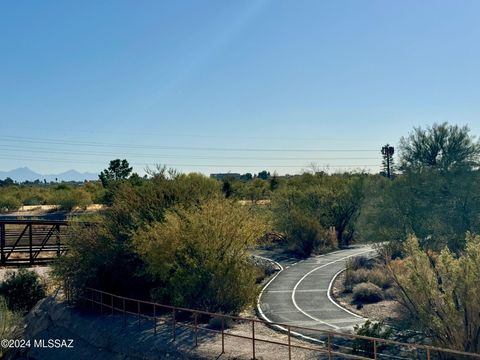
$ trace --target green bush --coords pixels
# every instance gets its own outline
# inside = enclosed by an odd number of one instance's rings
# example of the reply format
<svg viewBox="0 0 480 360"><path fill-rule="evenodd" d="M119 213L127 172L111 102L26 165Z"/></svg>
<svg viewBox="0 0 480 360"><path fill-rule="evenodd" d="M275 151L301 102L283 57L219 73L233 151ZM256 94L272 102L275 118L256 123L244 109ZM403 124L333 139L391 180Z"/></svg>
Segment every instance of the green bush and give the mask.
<svg viewBox="0 0 480 360"><path fill-rule="evenodd" d="M361 326L357 325L354 326L354 330L357 335L369 337L373 337L378 338L387 339L391 338L393 333L392 329L385 326L382 322L378 322L374 323L368 320ZM374 346L373 341L364 339L354 339L353 344L353 350L354 354L358 354L365 357L374 357ZM382 350L383 347L382 344L377 344L377 353Z"/></svg>
<svg viewBox="0 0 480 360"><path fill-rule="evenodd" d="M374 303L383 300L383 296L381 288L376 285L369 282L361 283L354 286L353 291L353 300L358 303Z"/></svg>
<svg viewBox="0 0 480 360"><path fill-rule="evenodd" d="M90 194L85 191L81 189L75 189L69 190L65 189L61 189L56 192L54 200L57 206L58 204L62 210L69 211L73 210L76 207L85 207L91 204L92 202Z"/></svg>
<svg viewBox="0 0 480 360"><path fill-rule="evenodd" d="M134 245L140 255L147 262L149 272L164 284L164 291L156 294L168 297L156 300L163 302L168 301L178 306L200 309L212 312L237 313L254 302L259 289L255 283L257 269L248 262L248 250L265 231L265 226L243 206L225 199L213 199L201 205L184 209L178 208L173 211L167 211L164 223L155 223L138 231L134 238Z"/></svg>
<svg viewBox="0 0 480 360"><path fill-rule="evenodd" d="M35 272L24 269L21 269L17 272L8 272L5 281L0 286L0 295L5 298L8 308L14 311L27 312L41 299L45 296L45 289L38 276Z"/></svg>
<svg viewBox="0 0 480 360"><path fill-rule="evenodd" d="M12 196L6 196L0 198L0 213L3 212L9 212L18 210L22 205L21 201L18 199Z"/></svg>
<svg viewBox="0 0 480 360"><path fill-rule="evenodd" d="M19 313L14 312L9 309L5 300L3 297L0 297L0 339L16 339L18 334L17 330L19 330L21 323L21 317ZM0 359L4 356L6 351L1 345L0 348Z"/></svg>

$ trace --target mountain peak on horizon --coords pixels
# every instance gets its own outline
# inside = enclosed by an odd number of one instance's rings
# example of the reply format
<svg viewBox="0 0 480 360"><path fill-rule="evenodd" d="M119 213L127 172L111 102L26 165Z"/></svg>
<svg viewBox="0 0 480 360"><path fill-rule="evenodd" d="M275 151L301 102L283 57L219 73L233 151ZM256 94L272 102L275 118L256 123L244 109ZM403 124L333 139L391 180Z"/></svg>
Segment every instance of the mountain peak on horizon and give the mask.
<svg viewBox="0 0 480 360"><path fill-rule="evenodd" d="M82 173L74 169L67 170L67 171L56 174L44 174L38 173L32 170L28 166L24 166L8 171L0 171L0 179L4 179L8 177L15 181L19 182L40 180L43 181L44 179L49 182L52 181L73 181L80 182L86 180L98 180L98 174L86 172Z"/></svg>

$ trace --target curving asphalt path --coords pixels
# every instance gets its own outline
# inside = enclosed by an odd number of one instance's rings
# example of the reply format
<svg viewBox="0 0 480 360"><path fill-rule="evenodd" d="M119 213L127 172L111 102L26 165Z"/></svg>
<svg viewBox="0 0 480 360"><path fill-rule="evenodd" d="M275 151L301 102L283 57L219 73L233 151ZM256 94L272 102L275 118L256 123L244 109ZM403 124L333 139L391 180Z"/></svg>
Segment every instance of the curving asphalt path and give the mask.
<svg viewBox="0 0 480 360"><path fill-rule="evenodd" d="M335 275L345 268L345 262L348 258L361 255L370 256L376 251L369 245L355 246L348 249L336 251L328 254L313 257L294 263L284 260L278 263L284 269L265 286L259 298L258 306L260 314L264 319L270 322L287 324L293 326L299 326L338 332L351 332L354 325L363 323L365 319L339 306L330 298L329 289ZM319 339L323 338L319 333L304 331L304 335Z"/></svg>

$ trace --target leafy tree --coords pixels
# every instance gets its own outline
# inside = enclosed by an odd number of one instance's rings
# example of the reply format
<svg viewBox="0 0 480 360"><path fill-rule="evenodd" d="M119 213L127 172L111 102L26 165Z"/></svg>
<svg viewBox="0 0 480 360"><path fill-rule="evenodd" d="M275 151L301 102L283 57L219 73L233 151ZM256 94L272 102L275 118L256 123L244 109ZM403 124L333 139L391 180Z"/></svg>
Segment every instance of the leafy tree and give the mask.
<svg viewBox="0 0 480 360"><path fill-rule="evenodd" d="M276 174L274 174L270 179L270 191L275 191L279 186L279 182L278 178Z"/></svg>
<svg viewBox="0 0 480 360"><path fill-rule="evenodd" d="M259 200L265 199L269 197L269 187L267 182L258 177L245 184L244 190L245 192L244 196L248 199L255 203Z"/></svg>
<svg viewBox="0 0 480 360"><path fill-rule="evenodd" d="M130 180L119 183L114 189L113 203L106 212L102 213L92 226L79 223L69 226L67 238L69 249L68 253L60 258L54 267L54 275L64 283L65 288L75 297L81 294L84 288L90 286L130 296L148 296L150 288L157 286L145 270L145 263L134 250L132 244L132 234L152 223L163 222L168 209L181 205L185 207L197 206L209 198L221 197L221 193L217 181L198 174L178 174L173 171L168 171L164 168L159 168L150 174L151 178L142 180L139 185L134 185Z"/></svg>
<svg viewBox="0 0 480 360"><path fill-rule="evenodd" d="M319 241L320 249L334 245L347 246L354 239L355 231L355 222L360 210L363 197L363 176L337 175L330 175L320 174L304 174L289 180L284 188L276 191L272 201L272 206L277 230L286 233L288 238L294 243L300 240L292 231L297 225L304 224L300 227L305 229L305 224L311 224L309 233L314 235L313 222L318 223L317 230L322 229L320 237L326 241ZM329 244L329 238L324 236L330 234L330 228L334 231L336 238L336 244Z"/></svg>
<svg viewBox="0 0 480 360"><path fill-rule="evenodd" d="M107 188L111 182L116 181L125 180L129 177L131 173L133 168L129 166L129 162L125 159L121 160L117 159L115 160L111 160L108 168L103 170L99 175L99 177L104 187Z"/></svg>
<svg viewBox="0 0 480 360"><path fill-rule="evenodd" d="M267 180L270 176L270 172L268 172L265 170L262 171L257 174L257 177L263 180Z"/></svg>
<svg viewBox="0 0 480 360"><path fill-rule="evenodd" d="M228 198L232 196L233 192L232 184L232 180L228 178L224 178L226 179L223 179L222 191L225 195L226 198Z"/></svg>
<svg viewBox="0 0 480 360"><path fill-rule="evenodd" d="M414 319L412 326L416 326L437 345L470 352L480 352L480 281L480 236L467 234L465 251L457 256L446 248L439 253L426 252L421 249L417 239L411 235L405 243L405 252L407 256L404 261L393 261L388 263L387 267L400 290L404 304L410 311Z"/></svg>
<svg viewBox="0 0 480 360"><path fill-rule="evenodd" d="M128 166L130 165L126 159L121 160L117 159L115 160L111 160L108 168L103 170L99 175L99 178L105 190L103 202L108 205L112 205L113 201L113 195L116 189L120 183L128 179L131 173L133 168ZM138 184L138 175L134 174L132 184Z"/></svg>
<svg viewBox="0 0 480 360"><path fill-rule="evenodd" d="M14 185L14 181L10 178L9 177L5 178L5 180L0 180L0 187L6 186L10 186Z"/></svg>
<svg viewBox="0 0 480 360"><path fill-rule="evenodd" d="M402 170L418 170L426 168L433 168L445 171L451 170L458 167L465 167L471 169L479 166L480 156L480 143L474 140L476 139L469 135L469 129L467 126L461 127L454 125L448 125L448 123L435 124L425 129L420 128L415 128L409 136L400 140L401 166Z"/></svg>
<svg viewBox="0 0 480 360"><path fill-rule="evenodd" d="M480 232L480 219L478 215L480 208L480 172L459 168L447 172L439 172L434 169L426 169L421 172L411 172L398 176L391 182L382 177L373 177L368 180L365 188L366 194L362 209L357 225L360 237L365 241L388 241L390 246L397 251L404 249L402 245L409 234L415 234L418 238L422 247L436 250L440 250L446 246L456 252L463 250L465 243L464 235L467 231Z"/></svg>
<svg viewBox="0 0 480 360"><path fill-rule="evenodd" d="M247 251L264 232L265 226L250 213L247 208L225 199L214 199L198 206L185 209L179 208L167 212L164 223L154 223L147 227L138 230L134 238L135 246L141 257L145 259L148 265L148 270L165 285L156 293L164 302L166 297L175 305L196 308L214 312L237 313L254 301L257 291L255 283L256 272L247 261Z"/></svg>

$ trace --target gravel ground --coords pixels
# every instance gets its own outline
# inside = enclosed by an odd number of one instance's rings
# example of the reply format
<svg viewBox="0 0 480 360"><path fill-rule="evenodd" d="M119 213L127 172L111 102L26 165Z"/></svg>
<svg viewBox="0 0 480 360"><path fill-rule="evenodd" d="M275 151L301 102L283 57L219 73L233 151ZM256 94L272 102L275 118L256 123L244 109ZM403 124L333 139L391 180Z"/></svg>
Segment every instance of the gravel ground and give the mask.
<svg viewBox="0 0 480 360"><path fill-rule="evenodd" d="M383 320L387 321L400 319L402 315L402 307L399 302L392 300L384 300L377 303L369 304L364 304L361 309L357 309L356 305L352 304L352 293L345 293L343 284L345 276L345 272L342 272L336 279L332 288L332 294L334 299L341 305L351 311L359 315L369 319L378 321Z"/></svg>

